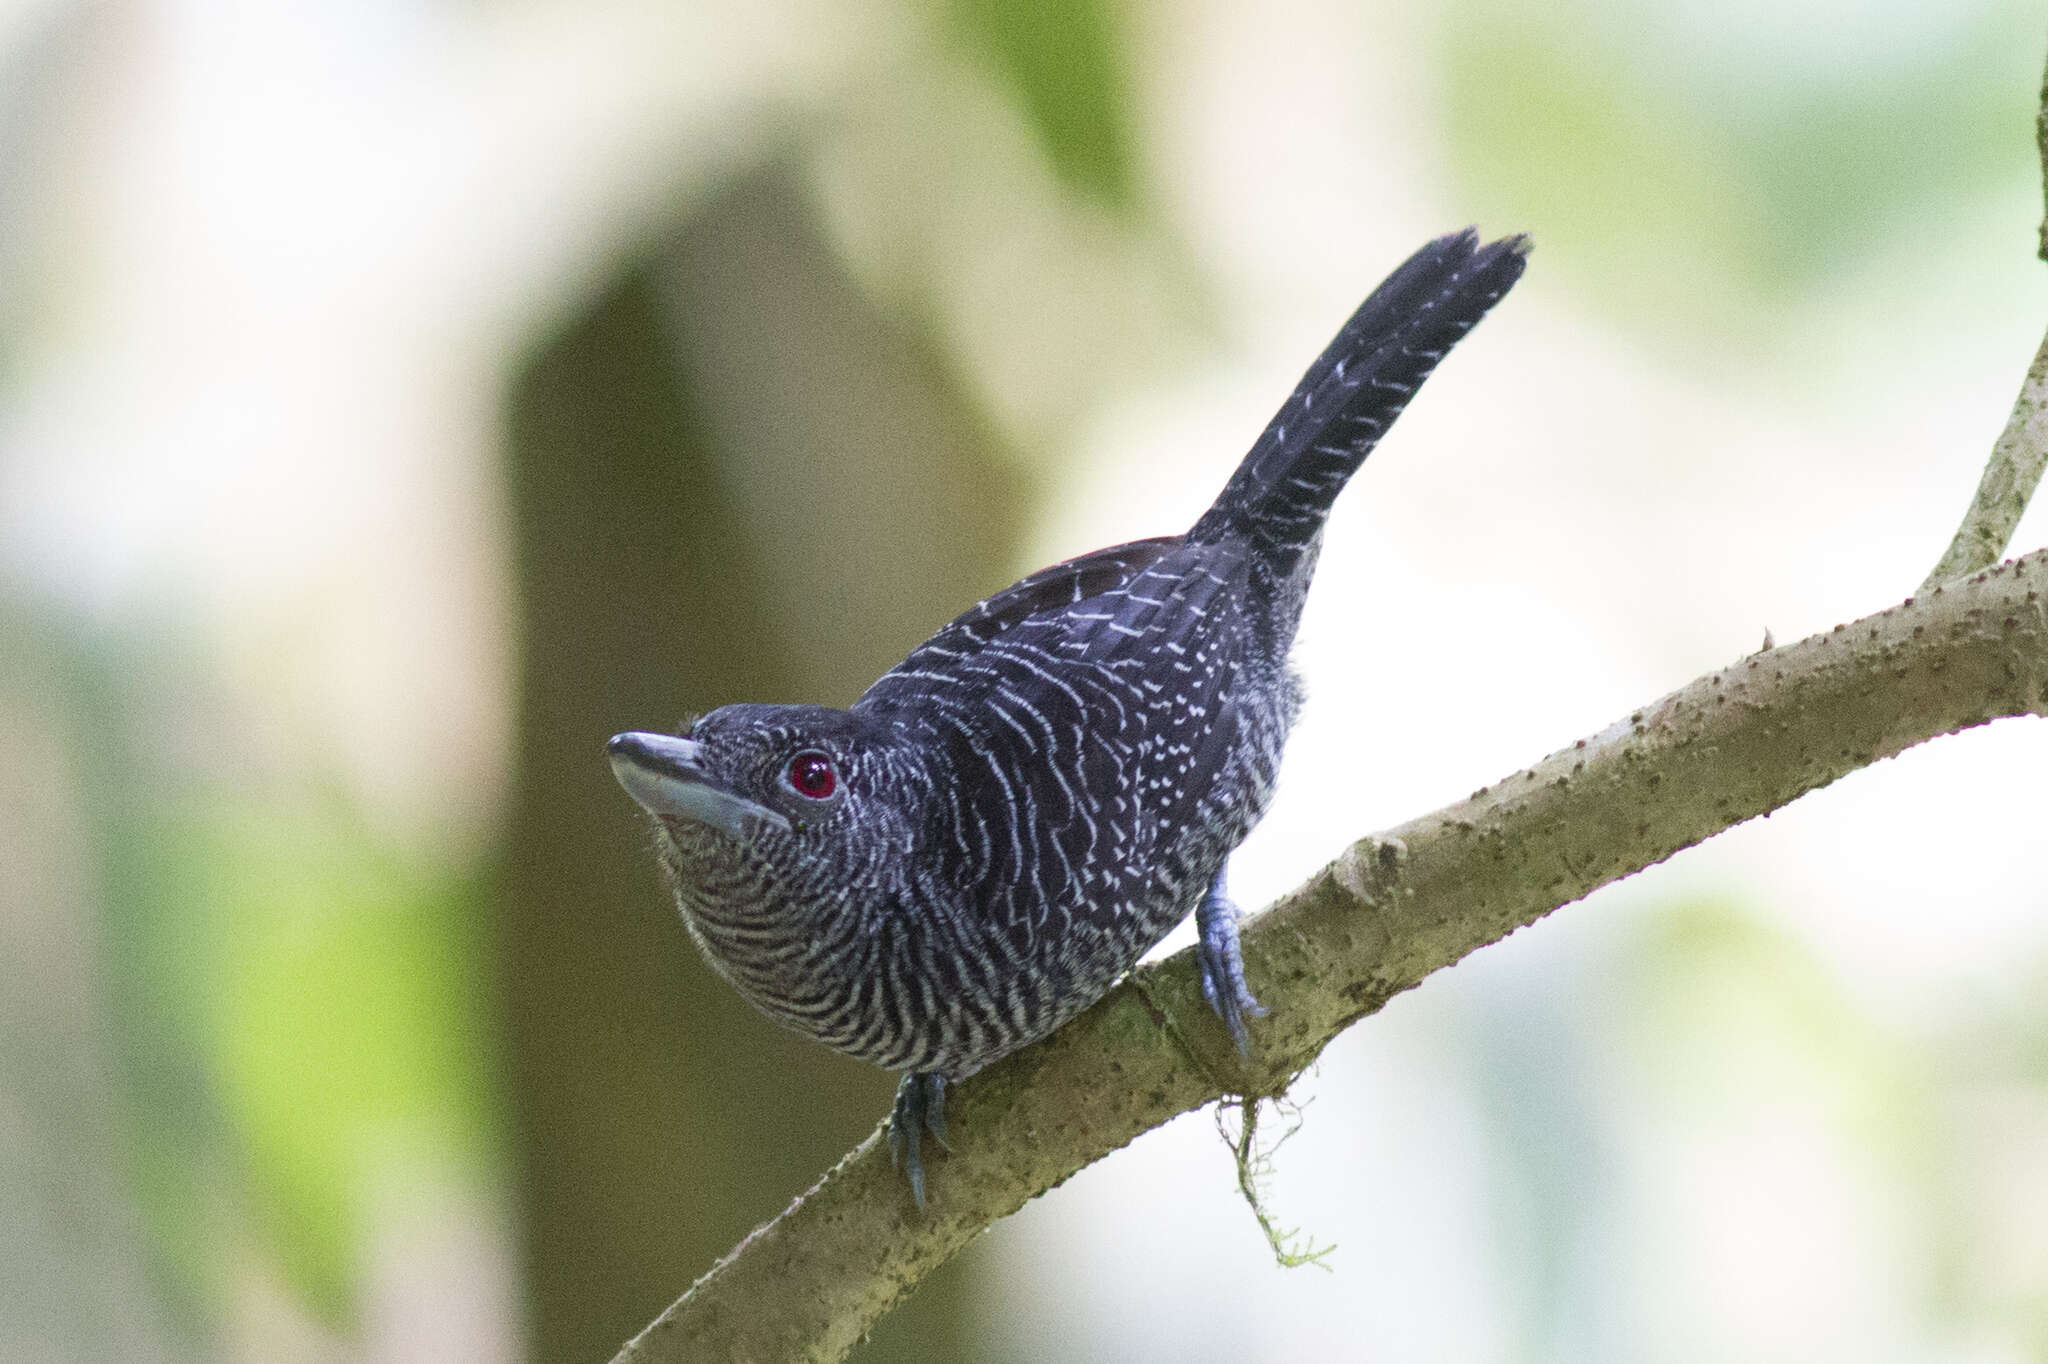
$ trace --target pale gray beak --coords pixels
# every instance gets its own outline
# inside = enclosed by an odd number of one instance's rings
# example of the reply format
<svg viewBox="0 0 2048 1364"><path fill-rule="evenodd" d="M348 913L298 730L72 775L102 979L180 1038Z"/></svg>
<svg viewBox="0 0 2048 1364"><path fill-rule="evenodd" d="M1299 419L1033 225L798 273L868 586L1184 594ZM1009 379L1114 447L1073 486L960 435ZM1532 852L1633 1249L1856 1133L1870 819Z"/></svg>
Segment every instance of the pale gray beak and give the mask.
<svg viewBox="0 0 2048 1364"><path fill-rule="evenodd" d="M693 740L654 733L630 732L613 736L606 747L616 779L637 803L654 815L689 819L737 839L746 836L754 821L764 822L788 830L790 821L779 813L721 788L704 772L701 762L702 745Z"/></svg>

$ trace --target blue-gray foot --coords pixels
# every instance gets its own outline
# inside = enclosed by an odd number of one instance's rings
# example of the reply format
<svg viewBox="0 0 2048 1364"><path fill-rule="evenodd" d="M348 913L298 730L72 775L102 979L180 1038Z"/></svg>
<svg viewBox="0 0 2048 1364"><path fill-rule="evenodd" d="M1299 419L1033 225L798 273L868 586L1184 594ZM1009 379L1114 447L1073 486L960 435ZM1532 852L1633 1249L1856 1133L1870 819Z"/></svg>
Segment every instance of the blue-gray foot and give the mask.
<svg viewBox="0 0 2048 1364"><path fill-rule="evenodd" d="M1224 872L1219 870L1196 912L1199 941L1198 953L1204 997L1228 1029L1241 1055L1249 1056L1248 1018L1264 1017L1268 1011L1254 997L1246 984L1238 926L1239 912L1225 890Z"/></svg>
<svg viewBox="0 0 2048 1364"><path fill-rule="evenodd" d="M889 1137L893 1163L907 1175L915 1204L922 1211L925 1202L923 1165L920 1146L921 1134L927 1131L943 1150L947 1148L944 1113L946 1082L943 1076L930 1073L906 1073L900 1082L889 1122Z"/></svg>

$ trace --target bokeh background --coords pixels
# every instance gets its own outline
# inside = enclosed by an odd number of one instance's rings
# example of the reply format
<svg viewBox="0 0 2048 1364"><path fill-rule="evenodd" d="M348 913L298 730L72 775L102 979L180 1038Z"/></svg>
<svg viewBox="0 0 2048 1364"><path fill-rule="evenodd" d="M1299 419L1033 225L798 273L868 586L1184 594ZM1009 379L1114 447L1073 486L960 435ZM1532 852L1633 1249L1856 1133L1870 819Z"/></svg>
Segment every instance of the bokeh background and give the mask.
<svg viewBox="0 0 2048 1364"><path fill-rule="evenodd" d="M1458 797L1715 665L1895 602L1938 557L2048 316L2033 124L2048 12L2009 0L1392 0L692 0L15 0L0 7L0 1357L10 1361L581 1361L608 1353L879 1120L891 1083L749 1014L691 953L600 746L732 699L845 701L951 613L1043 561L1189 523L1337 322L1418 241L1467 222L1536 237L1528 279L1443 369L1338 509L1300 650L1313 693L1274 811L1235 863L1240 898L1258 904L1359 836ZM1157 1131L996 1228L881 1326L860 1359L2027 1360L2048 1356L2048 725L2010 721L1907 754L1600 894L1440 975L1340 1040L1298 1088L1300 1127L1272 1164L1276 1216L1333 1251L1325 1271L1275 1267L1206 1113Z"/></svg>

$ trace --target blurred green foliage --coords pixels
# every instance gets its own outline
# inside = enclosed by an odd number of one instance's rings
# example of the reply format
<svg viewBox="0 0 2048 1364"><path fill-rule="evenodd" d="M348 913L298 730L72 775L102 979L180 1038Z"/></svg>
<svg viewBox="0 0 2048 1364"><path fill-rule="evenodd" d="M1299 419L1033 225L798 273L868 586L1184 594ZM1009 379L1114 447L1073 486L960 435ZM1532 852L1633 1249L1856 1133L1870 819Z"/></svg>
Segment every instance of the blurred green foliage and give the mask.
<svg viewBox="0 0 2048 1364"><path fill-rule="evenodd" d="M98 922L74 927L104 942L105 1019L121 1084L121 1178L131 1188L155 1262L155 1288L194 1341L212 1335L245 1255L276 1263L294 1296L332 1324L351 1315L375 1203L402 1200L408 1170L485 1189L502 1180L475 888L459 869L392 846L340 795L307 795L322 785L243 769L232 782L210 767L227 754L238 767L248 755L234 727L207 732L234 709L158 626L142 636L0 601L0 636L9 665L0 701L43 696L43 705L12 711L15 723L57 727L27 741L70 750L66 770L41 773L52 806L80 820L76 847L91 863L68 871L96 895ZM85 1054L43 1058L76 1077L94 1074L94 1059ZM34 988L75 991L80 982L37 977ZM19 905L26 926L49 907ZM83 1144L73 1159L100 1158Z"/></svg>
<svg viewBox="0 0 2048 1364"><path fill-rule="evenodd" d="M2037 24L2021 7L1984 2L1943 6L1861 5L1859 31L1823 33L1823 17L1787 6L1787 19L1731 24L1685 6L1640 7L1585 0L1543 5L1522 0L1467 0L1446 12L1442 33L1444 103L1454 171L1482 215L1528 225L1606 304L1655 330L1714 328L1731 313L1730 295L1774 297L1796 292L1899 235L1963 216L1970 204L2034 173L2030 98L2039 64Z"/></svg>
<svg viewBox="0 0 2048 1364"><path fill-rule="evenodd" d="M1117 6L1104 0L940 0L947 25L968 52L987 65L1013 93L1062 183L1112 209L1133 212L1140 198L1132 103Z"/></svg>
<svg viewBox="0 0 2048 1364"><path fill-rule="evenodd" d="M451 869L422 864L387 847L341 802L307 808L229 798L192 808L166 840L166 891L210 908L219 935L202 1008L203 1041L249 1183L296 1289L331 1317L345 1310L362 1261L369 1215L411 1171L483 1181L496 1139L485 1031L488 1018L472 891Z"/></svg>
<svg viewBox="0 0 2048 1364"><path fill-rule="evenodd" d="M269 799L172 780L154 816L128 831L146 890L116 922L128 969L123 1011L138 1099L133 1139L157 1230L184 1287L204 1311L223 1270L218 1243L244 1236L271 1246L292 1290L332 1324L348 1318L362 1270L373 1205L400 1196L408 1170L488 1186L499 1146L474 887L456 870L395 851L342 800Z"/></svg>

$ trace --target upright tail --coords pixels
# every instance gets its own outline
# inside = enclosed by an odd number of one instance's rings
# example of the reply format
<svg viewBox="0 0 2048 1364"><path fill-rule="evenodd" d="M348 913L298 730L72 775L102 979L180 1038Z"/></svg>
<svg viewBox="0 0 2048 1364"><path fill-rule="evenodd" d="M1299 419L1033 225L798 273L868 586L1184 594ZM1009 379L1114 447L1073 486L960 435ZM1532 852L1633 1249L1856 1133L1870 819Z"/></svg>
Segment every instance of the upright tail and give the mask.
<svg viewBox="0 0 2048 1364"><path fill-rule="evenodd" d="M1482 246L1470 228L1429 242L1400 266L1368 297L1313 365L1248 453L1216 501L1188 533L1197 544L1239 534L1256 540L1287 566L1313 541L1339 492L1444 355L1512 287L1524 269L1529 240L1519 234Z"/></svg>

